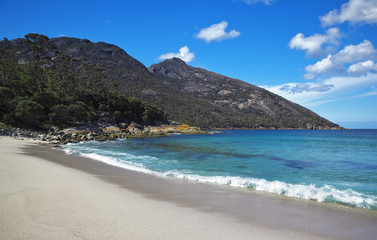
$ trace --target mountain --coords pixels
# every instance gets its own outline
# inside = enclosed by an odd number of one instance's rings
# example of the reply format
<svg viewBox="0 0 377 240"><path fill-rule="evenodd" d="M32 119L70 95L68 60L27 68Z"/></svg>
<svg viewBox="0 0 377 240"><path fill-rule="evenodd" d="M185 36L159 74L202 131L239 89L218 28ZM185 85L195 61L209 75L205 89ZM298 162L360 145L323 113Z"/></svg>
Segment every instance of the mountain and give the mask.
<svg viewBox="0 0 377 240"><path fill-rule="evenodd" d="M196 68L188 65L183 61L177 58L173 58L151 66L147 69L158 78L177 89L177 91L186 93L196 98L204 100L213 105L218 106L224 109L229 109L246 115L248 119L254 119L254 124L270 127L312 128L319 126L333 126L335 125L317 115L313 112L299 105L289 101L264 89L237 79L231 78L200 68Z"/></svg>
<svg viewBox="0 0 377 240"><path fill-rule="evenodd" d="M242 81L224 76L207 70L190 66L180 59L173 58L151 66L147 68L137 60L129 55L122 49L114 45L102 42L94 43L85 39L62 37L49 39L54 50L46 49L45 55L57 60L57 52L63 52L77 61L76 68L82 68L80 62L84 61L101 69L101 77L117 89L129 96L133 96L154 104L161 108L167 114L169 119L201 127L214 128L303 128L308 129L337 128L337 125L319 116L313 112L266 90ZM17 51L18 63L26 63L31 56L31 51L19 38L11 41L0 41L0 48L12 49Z"/></svg>

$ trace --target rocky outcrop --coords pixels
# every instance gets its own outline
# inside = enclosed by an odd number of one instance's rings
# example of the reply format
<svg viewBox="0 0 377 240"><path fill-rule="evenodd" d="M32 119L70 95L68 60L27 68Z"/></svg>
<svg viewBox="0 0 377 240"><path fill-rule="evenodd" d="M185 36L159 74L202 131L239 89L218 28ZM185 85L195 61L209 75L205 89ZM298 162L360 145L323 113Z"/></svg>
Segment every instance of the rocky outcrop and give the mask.
<svg viewBox="0 0 377 240"><path fill-rule="evenodd" d="M160 135L179 134L208 134L208 132L206 132L196 127L194 127L184 124L180 124L182 125L174 126L168 126L154 127L149 129L149 134L153 136L154 135Z"/></svg>
<svg viewBox="0 0 377 240"><path fill-rule="evenodd" d="M54 127L50 128L48 132L28 130L17 128L0 128L0 135L25 138L31 138L42 141L45 141L56 144L60 144L75 143L83 141L105 141L119 139L119 138L128 139L152 137L168 137L175 134L207 134L210 132L202 131L201 129L184 124L177 124L157 126L143 126L134 122L132 122L127 128L123 129L118 126L98 127L91 126L76 128L69 128L60 130Z"/></svg>

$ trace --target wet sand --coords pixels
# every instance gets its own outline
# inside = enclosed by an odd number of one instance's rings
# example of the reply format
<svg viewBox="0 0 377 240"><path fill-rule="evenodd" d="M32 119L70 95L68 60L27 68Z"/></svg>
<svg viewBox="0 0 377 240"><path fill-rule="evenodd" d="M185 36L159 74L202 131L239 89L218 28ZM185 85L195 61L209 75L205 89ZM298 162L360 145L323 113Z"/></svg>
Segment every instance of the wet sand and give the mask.
<svg viewBox="0 0 377 240"><path fill-rule="evenodd" d="M61 151L53 150L49 147L5 137L0 137L0 239L123 239L309 239L374 239L377 234L377 211L360 210L332 204L321 204L310 201L300 200L205 184L200 184L174 179L167 179L122 169L89 159L66 155Z"/></svg>

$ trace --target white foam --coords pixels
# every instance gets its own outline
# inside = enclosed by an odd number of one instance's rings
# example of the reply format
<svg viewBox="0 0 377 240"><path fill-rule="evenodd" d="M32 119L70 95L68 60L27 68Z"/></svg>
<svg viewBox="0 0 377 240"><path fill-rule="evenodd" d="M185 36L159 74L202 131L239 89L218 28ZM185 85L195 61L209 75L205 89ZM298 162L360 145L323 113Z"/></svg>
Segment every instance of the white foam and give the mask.
<svg viewBox="0 0 377 240"><path fill-rule="evenodd" d="M74 154L74 151L68 148L63 148L63 151L67 154Z"/></svg>
<svg viewBox="0 0 377 240"><path fill-rule="evenodd" d="M148 174L154 174L154 172L145 168L142 163L136 163L124 160L125 159L129 158L138 159L147 158L152 158L154 157L146 156L135 156L131 154L125 153L116 153L104 150L100 151L103 153L110 153L114 155L114 154L118 156L123 156L124 157L120 159L115 156L114 157L110 156L107 156L95 153L84 153L69 147L68 143L63 149L66 154L75 154L84 157L88 158L108 164L114 166L130 170L147 173Z"/></svg>
<svg viewBox="0 0 377 240"><path fill-rule="evenodd" d="M117 160L117 159L112 157L100 155L95 153L82 153L78 155L93 159L107 164L126 169L135 171L142 172L149 174L154 174L154 172L147 169L141 164L139 163L134 163L121 160Z"/></svg>
<svg viewBox="0 0 377 240"><path fill-rule="evenodd" d="M204 176L185 174L175 171L171 171L164 174L164 175L193 181L223 185L227 185L235 187L248 188L252 188L259 191L263 191L271 193L281 194L297 198L314 200L320 202L336 202L358 207L363 208L377 208L377 197L359 193L351 189L345 190L338 190L332 186L326 185L319 187L314 185L292 184L279 181L268 181L264 179L221 176Z"/></svg>

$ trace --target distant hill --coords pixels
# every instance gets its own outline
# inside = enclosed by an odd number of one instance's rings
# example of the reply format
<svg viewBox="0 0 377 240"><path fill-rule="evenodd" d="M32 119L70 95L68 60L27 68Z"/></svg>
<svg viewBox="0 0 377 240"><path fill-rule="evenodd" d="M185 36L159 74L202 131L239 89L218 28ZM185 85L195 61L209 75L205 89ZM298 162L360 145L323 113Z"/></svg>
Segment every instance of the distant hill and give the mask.
<svg viewBox="0 0 377 240"><path fill-rule="evenodd" d="M122 49L114 45L101 42L96 43L83 39L62 37L50 39L55 50L46 49L45 55L57 60L57 52L63 52L77 61L76 68L82 68L84 61L95 66L100 69L101 75L107 83L128 96L133 96L154 104L162 109L167 115L169 119L200 127L213 128L301 128L310 129L335 128L339 126L319 116L313 112L266 90L236 79L231 78L199 68L195 68L176 58L167 60L158 64L154 64L147 69L143 64L129 55ZM18 63L24 63L31 60L31 50L23 43L21 38L10 41L0 41L0 48L11 49L17 52ZM85 81L95 81L89 78Z"/></svg>

